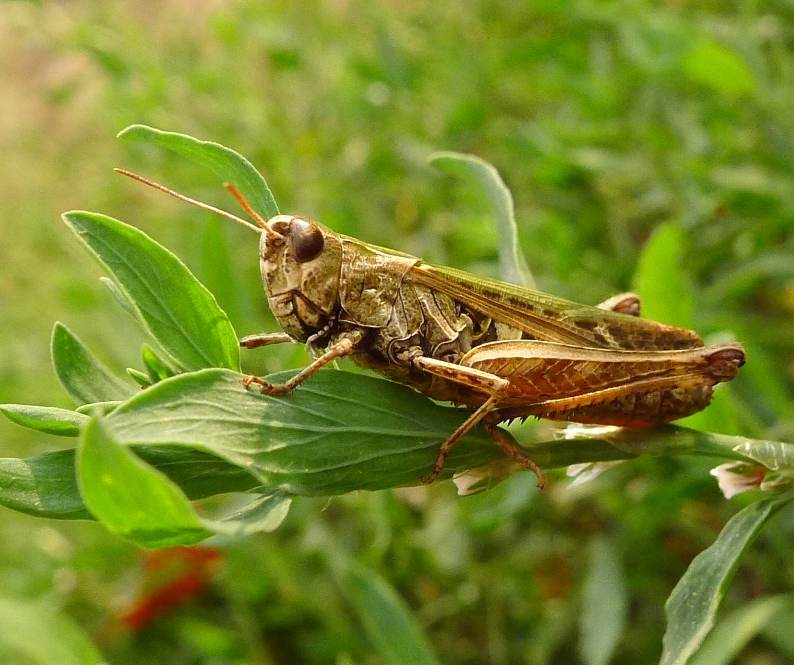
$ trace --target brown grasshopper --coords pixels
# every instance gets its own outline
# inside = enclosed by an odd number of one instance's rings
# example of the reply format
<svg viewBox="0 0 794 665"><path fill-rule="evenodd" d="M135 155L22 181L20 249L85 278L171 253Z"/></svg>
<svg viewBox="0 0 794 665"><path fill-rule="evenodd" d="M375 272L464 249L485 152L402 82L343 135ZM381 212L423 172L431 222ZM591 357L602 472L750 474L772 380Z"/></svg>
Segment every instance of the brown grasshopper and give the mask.
<svg viewBox="0 0 794 665"><path fill-rule="evenodd" d="M121 169L121 173L250 227L260 233L260 267L270 308L284 331L242 337L240 345L250 348L286 342L303 342L315 360L284 384L274 384L254 375L243 380L246 387L256 384L263 394L286 395L331 361L343 357L436 399L467 406L472 414L441 446L429 475L421 480L429 484L437 477L452 446L478 423L483 422L505 454L536 474L541 488L545 482L542 472L497 425L506 421L533 416L559 420L630 427L651 427L693 414L710 404L714 384L733 379L746 359L741 344L705 345L695 332L639 318L639 298L627 293L593 307L455 269L428 264L415 257L379 247L340 234L301 216L279 215L265 222L231 184L227 187L258 226Z"/></svg>

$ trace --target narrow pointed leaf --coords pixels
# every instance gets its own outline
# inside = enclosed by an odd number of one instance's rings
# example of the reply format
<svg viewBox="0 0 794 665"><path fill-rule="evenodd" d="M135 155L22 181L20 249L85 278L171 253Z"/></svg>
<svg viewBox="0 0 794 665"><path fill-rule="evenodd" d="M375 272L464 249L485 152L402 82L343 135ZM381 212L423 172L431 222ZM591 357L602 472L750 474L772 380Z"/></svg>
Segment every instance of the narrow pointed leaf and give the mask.
<svg viewBox="0 0 794 665"><path fill-rule="evenodd" d="M43 517L61 519L90 519L90 515L85 507L79 491L75 471L75 449L70 449L45 454L25 459L0 459L0 505L27 514Z"/></svg>
<svg viewBox="0 0 794 665"><path fill-rule="evenodd" d="M73 333L61 323L56 323L53 330L51 345L52 359L56 374L67 393L79 404L84 404L127 399L138 391L131 385L121 380L105 365L94 356Z"/></svg>
<svg viewBox="0 0 794 665"><path fill-rule="evenodd" d="M63 219L96 258L112 275L134 302L146 324L148 331L159 344L184 370L194 370L208 367L222 367L239 370L239 349L236 336L227 316L218 306L213 296L195 278L178 258L137 229L105 216L86 212L72 212L64 215Z"/></svg>
<svg viewBox="0 0 794 665"><path fill-rule="evenodd" d="M126 368L127 373L141 388L146 388L152 385L152 381L150 377L146 374L140 371L133 368Z"/></svg>
<svg viewBox="0 0 794 665"><path fill-rule="evenodd" d="M782 656L794 663L794 633L791 629L794 624L794 599L791 593L785 595L790 599L787 607L783 608L775 614L774 618L767 622L762 631L762 636L764 641L774 646Z"/></svg>
<svg viewBox="0 0 794 665"><path fill-rule="evenodd" d="M118 134L118 138L141 141L160 145L176 153L186 157L192 161L213 171L222 182L230 182L236 185L254 209L265 219L275 216L279 213L276 203L264 179L248 160L236 152L222 145L208 141L202 141L180 133L164 131L143 125L131 125Z"/></svg>
<svg viewBox="0 0 794 665"><path fill-rule="evenodd" d="M1 404L0 410L8 419L17 424L37 431L58 436L68 436L75 437L79 435L80 429L87 421L88 417L74 411L53 407L13 404Z"/></svg>
<svg viewBox="0 0 794 665"><path fill-rule="evenodd" d="M371 642L384 661L393 665L439 665L440 661L435 656L415 617L407 605L385 581L373 571L354 561L350 560L341 566L338 575L339 585L353 606Z"/></svg>
<svg viewBox="0 0 794 665"><path fill-rule="evenodd" d="M26 514L55 519L94 519L85 506L76 477L75 448L45 453L23 459L0 459L0 505ZM243 469L202 452L181 448L142 447L134 449L138 456L165 474L192 500L200 499L219 494L251 491L262 484Z"/></svg>
<svg viewBox="0 0 794 665"><path fill-rule="evenodd" d="M784 594L760 597L734 610L716 625L705 641L702 647L690 660L688 665L730 665L737 658L744 647L766 627L774 623L782 613L794 611L794 594Z"/></svg>
<svg viewBox="0 0 794 665"><path fill-rule="evenodd" d="M172 368L163 360L147 345L143 345L142 352L142 359L151 380L150 385L175 375L177 372Z"/></svg>
<svg viewBox="0 0 794 665"><path fill-rule="evenodd" d="M438 152L430 155L428 159L431 165L450 174L460 177L483 191L491 207L499 237L499 249L500 275L503 280L529 288L536 288L535 280L520 248L512 195L494 166L482 159L473 155L450 152Z"/></svg>
<svg viewBox="0 0 794 665"><path fill-rule="evenodd" d="M687 242L684 230L676 224L668 223L658 227L647 241L639 258L634 278L633 288L642 298L642 317L688 329L694 328L694 317L695 305L691 286L685 278L686 271L683 264L685 247Z"/></svg>
<svg viewBox="0 0 794 665"><path fill-rule="evenodd" d="M697 650L715 623L716 613L739 564L739 559L749 547L761 529L776 512L794 500L794 494L787 493L751 504L732 517L725 526L714 543L694 559L666 602L665 607L668 625L665 635L661 665L684 665Z"/></svg>
<svg viewBox="0 0 794 665"><path fill-rule="evenodd" d="M613 545L604 536L597 536L591 540L589 548L589 565L582 595L582 606L580 618L580 631L579 652L584 663L588 665L605 665L609 663L625 627L628 610L628 594L619 556Z"/></svg>

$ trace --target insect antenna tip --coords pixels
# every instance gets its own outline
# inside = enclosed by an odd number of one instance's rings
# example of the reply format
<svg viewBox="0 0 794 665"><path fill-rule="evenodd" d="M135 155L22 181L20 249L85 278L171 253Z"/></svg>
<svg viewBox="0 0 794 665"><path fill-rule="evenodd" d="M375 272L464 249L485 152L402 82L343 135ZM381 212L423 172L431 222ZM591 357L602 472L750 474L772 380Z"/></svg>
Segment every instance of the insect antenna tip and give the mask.
<svg viewBox="0 0 794 665"><path fill-rule="evenodd" d="M213 206L188 197L176 191L145 177L121 168L114 168L114 171L120 174L131 178L146 185L163 192L173 197L202 209L218 214L224 217L249 228L259 234L263 232L261 228L233 214ZM253 217L258 221L262 219L257 215Z"/></svg>

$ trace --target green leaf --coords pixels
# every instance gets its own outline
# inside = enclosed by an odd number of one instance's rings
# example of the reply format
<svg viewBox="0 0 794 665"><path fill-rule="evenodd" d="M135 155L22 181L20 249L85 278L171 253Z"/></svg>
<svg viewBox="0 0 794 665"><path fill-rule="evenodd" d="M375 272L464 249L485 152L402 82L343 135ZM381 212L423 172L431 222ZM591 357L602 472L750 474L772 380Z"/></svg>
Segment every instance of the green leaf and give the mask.
<svg viewBox="0 0 794 665"><path fill-rule="evenodd" d="M684 665L700 646L706 636L714 625L717 611L738 566L740 558L749 547L761 529L776 512L794 500L794 494L785 494L762 500L748 506L731 518L712 545L694 559L666 602L665 607L668 625L665 635L661 665Z"/></svg>
<svg viewBox="0 0 794 665"><path fill-rule="evenodd" d="M1 404L0 410L8 419L17 424L41 432L58 436L79 436L80 428L88 421L88 417L74 411L58 408L29 405L9 404Z"/></svg>
<svg viewBox="0 0 794 665"><path fill-rule="evenodd" d="M85 404L126 399L137 392L134 387L120 379L91 353L73 333L60 323L56 323L52 332L51 351L55 372L66 391L78 404Z"/></svg>
<svg viewBox="0 0 794 665"><path fill-rule="evenodd" d="M179 445L205 451L249 470L267 487L279 488L293 494L322 495L340 494L359 489L378 489L419 482L420 477L428 473L442 443L468 416L463 410L440 406L409 388L374 377L330 370L320 372L287 396L271 397L243 387L243 375L223 370L206 370L167 379L138 394L107 417L106 424L118 440L129 445ZM445 467L446 478L455 470L470 469L502 456L483 427L478 429L452 450ZM294 371L269 378L277 382L293 375Z"/></svg>
<svg viewBox="0 0 794 665"><path fill-rule="evenodd" d="M794 662L794 630L791 629L794 624L794 603L789 602L786 606L775 614L774 618L766 623L762 629L762 634L765 641L774 645L783 656ZM791 599L791 594L787 594L788 598Z"/></svg>
<svg viewBox="0 0 794 665"><path fill-rule="evenodd" d="M86 212L71 212L63 215L63 219L96 258L113 276L122 289L133 299L147 326L147 330L166 352L186 371L209 367L222 367L239 370L239 350L237 338L227 316L218 306L213 296L195 278L178 258L137 229L105 216Z"/></svg>
<svg viewBox="0 0 794 665"><path fill-rule="evenodd" d="M146 388L152 385L152 379L148 375L133 368L126 368L127 373L137 384L143 388Z"/></svg>
<svg viewBox="0 0 794 665"><path fill-rule="evenodd" d="M191 501L225 493L252 491L261 486L260 482L245 469L228 463L212 455L200 451L181 448L170 448L148 446L133 448L137 456L163 473L180 488Z"/></svg>
<svg viewBox="0 0 794 665"><path fill-rule="evenodd" d="M60 613L56 607L42 602L2 596L0 602L0 658L5 663L22 663L29 665L99 665L105 662L101 654L85 632L70 618Z"/></svg>
<svg viewBox="0 0 794 665"><path fill-rule="evenodd" d="M571 457L580 458L580 461L607 461L645 456L693 455L743 461L755 461L748 452L759 446L773 454L788 457L794 445L773 441L751 439L744 437L701 432L676 425L666 425L648 429L638 428L621 428L604 432L597 427L570 425L565 431L564 445L557 446L560 450L553 450L554 463L562 462L562 450L571 452ZM610 457L605 451L599 452L595 444L612 447L613 453ZM545 462L535 451L537 447L533 446L532 455L542 466ZM575 449L576 444L583 445L580 449Z"/></svg>
<svg viewBox="0 0 794 665"><path fill-rule="evenodd" d="M78 470L81 493L91 513L116 534L145 547L160 547L195 544L212 534L203 526L184 493L163 474L141 460L131 451L114 440L101 419L92 419L86 427L78 454Z"/></svg>
<svg viewBox="0 0 794 665"><path fill-rule="evenodd" d="M639 258L633 281L633 290L641 296L643 317L671 325L689 329L694 328L694 316L695 306L691 286L684 276L683 256L686 245L686 235L682 228L673 223L666 223L656 228L646 243Z"/></svg>
<svg viewBox="0 0 794 665"><path fill-rule="evenodd" d="M779 442L752 440L746 440L735 447L735 451L741 454L746 458L762 465L773 471L789 471L794 470L794 444L790 444Z"/></svg>
<svg viewBox="0 0 794 665"><path fill-rule="evenodd" d="M431 154L428 158L429 163L440 170L464 179L484 193L491 207L499 237L500 276L505 281L529 288L536 288L533 276L520 248L512 195L494 166L477 156L453 152L439 152Z"/></svg>
<svg viewBox="0 0 794 665"><path fill-rule="evenodd" d="M76 408L76 412L88 416L95 416L99 414L106 414L112 411L124 402L118 401L110 401L108 402L97 402L80 406Z"/></svg>
<svg viewBox="0 0 794 665"><path fill-rule="evenodd" d="M383 579L371 570L352 560L348 560L338 566L337 575L339 586L352 605L377 653L388 663L395 665L440 665L431 647L408 606Z"/></svg>
<svg viewBox="0 0 794 665"><path fill-rule="evenodd" d="M320 496L338 494L361 489L378 489L415 483L427 472L440 444L466 416L460 409L441 406L403 386L372 377L330 370L319 373L292 394L281 398L266 397L242 387L242 375L222 370L206 370L170 378L143 392L107 416L105 423L121 441L133 445L137 455L163 472L193 500L221 493L249 491L261 486L265 495L279 488L293 494ZM640 456L698 455L787 466L794 445L705 433L674 426L665 426L648 431L626 429L607 434L581 427L575 439L534 442L524 450L543 468L560 468L576 463L629 459ZM21 460L0 460L0 503L19 511L69 519L81 504L73 482L74 496L64 496L65 486L45 482L51 477L69 479L74 473L73 451L64 451ZM461 482L469 475L476 479L491 477L487 465L494 462L501 477L509 474L502 454L479 428L453 449L442 476L462 471ZM47 509L62 499L70 505L62 511ZM55 470L47 466L57 461L59 465ZM291 372L274 377L284 380Z"/></svg>
<svg viewBox="0 0 794 665"><path fill-rule="evenodd" d="M625 580L618 554L613 545L604 536L596 536L591 541L589 547L589 566L582 593L582 606L580 618L580 631L579 652L585 665L606 665L611 659L625 627L628 610L628 597Z"/></svg>
<svg viewBox="0 0 794 665"><path fill-rule="evenodd" d="M749 95L755 92L757 85L755 77L745 62L732 50L717 42L709 40L703 40L693 46L689 52L682 58L682 64L684 71L691 80L709 87L716 91L732 96Z"/></svg>
<svg viewBox="0 0 794 665"><path fill-rule="evenodd" d="M213 171L224 182L230 182L236 185L253 208L266 220L280 213L277 205L264 179L248 160L236 152L217 143L199 140L183 134L164 131L143 125L131 125L118 134L119 138L146 142L160 145L195 162Z"/></svg>
<svg viewBox="0 0 794 665"><path fill-rule="evenodd" d="M287 516L291 503L292 497L286 493L278 491L274 493L261 495L248 502L241 508L221 518L200 520L206 527L216 533L234 537L240 537L260 532L272 532L279 526Z"/></svg>
<svg viewBox="0 0 794 665"><path fill-rule="evenodd" d="M687 241L685 231L673 222L657 227L645 245L638 261L634 277L633 289L641 296L643 317L687 329L695 328L695 299L684 268L684 252ZM728 386L722 386L715 392L712 405L708 408L682 420L682 425L705 431L735 434L739 432L735 410L730 398Z"/></svg>
<svg viewBox="0 0 794 665"><path fill-rule="evenodd" d="M284 492L269 492L254 498L228 515L214 519L201 518L193 510L188 498L180 488L165 475L140 459L128 448L113 440L105 428L102 420L93 419L86 429L78 459L82 494L92 513L115 533L145 547L158 547L193 544L216 532L235 537L276 529L286 516L292 499Z"/></svg>
<svg viewBox="0 0 794 665"><path fill-rule="evenodd" d="M758 598L733 611L715 626L704 642L702 647L689 661L688 665L730 665L748 643L767 626L773 623L782 612L794 610L794 596L790 594Z"/></svg>
<svg viewBox="0 0 794 665"><path fill-rule="evenodd" d="M135 396L106 417L107 425L121 442L131 445L176 445L204 451L248 470L267 487L298 495L326 496L364 489L372 490L417 483L428 472L440 446L468 416L464 410L439 405L407 387L375 377L331 370L321 371L288 395L273 398L242 386L243 375L223 370L204 370L167 379ZM599 430L579 429L583 438L534 444L526 451L543 469L581 462L626 459L642 455L694 454L738 460L749 459L739 448L757 443L742 437L711 435L671 425L650 430L623 429L607 434ZM442 479L505 458L484 428L476 428L453 449L442 472ZM293 371L269 377L279 383L294 375Z"/></svg>
<svg viewBox="0 0 794 665"><path fill-rule="evenodd" d="M68 449L43 454L23 459L0 459L0 504L16 511L41 517L60 519L93 519L84 504L77 482L75 463L76 449ZM225 493L251 491L262 484L243 469L202 452L181 448L144 447L135 449L135 453L146 462L162 472L183 490L189 499L194 500ZM275 514L274 503L270 504Z"/></svg>
<svg viewBox="0 0 794 665"><path fill-rule="evenodd" d="M177 373L174 369L168 366L166 362L159 358L155 352L147 345L143 345L142 350L142 359L151 380L149 385L173 376Z"/></svg>
<svg viewBox="0 0 794 665"><path fill-rule="evenodd" d="M86 509L79 491L75 474L74 449L47 453L26 459L0 459L0 505L27 514L43 517L61 519L90 519L90 515Z"/></svg>

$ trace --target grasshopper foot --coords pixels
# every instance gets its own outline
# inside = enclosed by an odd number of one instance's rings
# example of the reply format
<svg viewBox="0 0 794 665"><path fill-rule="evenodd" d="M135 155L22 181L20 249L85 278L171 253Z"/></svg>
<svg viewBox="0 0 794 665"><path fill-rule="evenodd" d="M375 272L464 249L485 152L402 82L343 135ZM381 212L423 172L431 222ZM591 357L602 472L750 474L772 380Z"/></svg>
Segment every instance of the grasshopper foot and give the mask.
<svg viewBox="0 0 794 665"><path fill-rule="evenodd" d="M434 465L433 469L429 475L425 476L420 479L422 483L428 485L433 483L439 474L443 467L443 463L439 465L437 461Z"/></svg>
<svg viewBox="0 0 794 665"><path fill-rule="evenodd" d="M533 460L517 447L504 431L493 425L486 425L491 434L493 439L496 444L506 455L512 459L522 467L533 472L537 478L537 486L540 491L546 486L546 478L542 471Z"/></svg>
<svg viewBox="0 0 794 665"><path fill-rule="evenodd" d="M513 460L522 467L533 472L537 479L537 486L540 491L546 486L546 478L539 466L521 450L517 447L504 431L494 425L486 424L487 428L491 434L495 444L504 452L506 456ZM420 479L423 484L429 484L433 483L441 471L443 467L445 459L450 447L445 444L440 451L430 474Z"/></svg>
<svg viewBox="0 0 794 665"><path fill-rule="evenodd" d="M272 396L282 395L288 393L293 387L286 384L272 384L257 376L253 375L248 375L243 380L243 384L245 388L249 388L254 384L258 385L261 393Z"/></svg>

